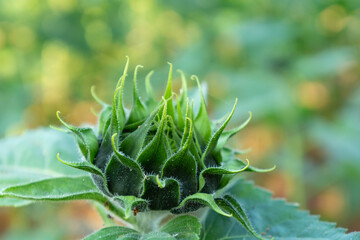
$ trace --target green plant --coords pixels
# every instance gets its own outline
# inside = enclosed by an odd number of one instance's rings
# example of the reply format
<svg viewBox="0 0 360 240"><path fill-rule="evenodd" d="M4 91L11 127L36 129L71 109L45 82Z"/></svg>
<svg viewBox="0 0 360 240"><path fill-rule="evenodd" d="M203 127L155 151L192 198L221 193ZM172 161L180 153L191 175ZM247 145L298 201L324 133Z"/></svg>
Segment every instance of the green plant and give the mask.
<svg viewBox="0 0 360 240"><path fill-rule="evenodd" d="M172 67L171 63L166 91L160 102L155 100L150 83L151 72L146 78L147 99L143 102L138 95L136 78L139 65L135 68L133 84L133 106L129 111L123 107L123 89L128 67L128 60L123 75L118 81L111 105L106 104L97 97L92 89L93 96L102 106L97 127L97 134L92 127L75 127L62 120L58 111L58 118L66 128L66 132L73 133L83 158L77 159L71 147L71 142L48 130L43 130L26 137L24 141L27 145L23 147L23 152L10 152L1 158L2 172L4 181L0 185L0 206L19 206L38 201L54 201L86 199L98 202L96 206L108 226L89 236L85 239L228 239L269 239L275 237L316 237L342 239L359 235L352 234L346 235L342 229L337 229L310 216L279 200L270 200L269 194L238 178L238 173L245 171L266 172L274 169L257 169L236 157L239 152L226 146L227 140L242 129L250 121L251 117L238 127L231 130L224 130L235 110L236 102L230 114L219 121L211 122L208 117L205 102L199 82L196 76L191 77L197 82L200 100L198 113L194 115L194 103L189 100L185 75L180 71L182 82L182 94L178 96L172 92ZM60 162L75 168L75 172L53 164L47 154L42 155L45 168L35 174L24 166L28 164L26 157L33 158L29 152L53 152L54 148L60 151L56 156ZM23 146L22 138L14 141L3 142L1 146L5 149L14 149L13 144ZM114 222L106 217L109 212L121 220L126 227L114 226ZM41 151L37 142L31 145L31 139L43 139ZM70 162L60 158L60 153L71 158L75 161ZM16 175L16 171L27 172L21 179ZM31 166L38 166L33 162L29 161Z"/></svg>
<svg viewBox="0 0 360 240"><path fill-rule="evenodd" d="M214 193L228 184L232 176L243 171L249 171L262 172L271 170L262 170L249 166L249 162L245 163L233 157L236 151L225 147L226 141L240 130L249 122L250 118L242 125L235 129L228 131L224 130L235 110L236 102L232 111L223 121L216 123L209 120L199 81L195 75L191 77L197 81L201 98L199 113L195 115L193 109L193 102L190 104L187 94L187 84L184 76L181 71L183 85L182 94L173 101L172 82L172 64L170 68L167 87L161 101L157 103L153 96L148 75L146 83L148 98L143 103L138 94L137 85L137 72L140 66L135 67L134 79L133 106L128 115L123 105L123 87L127 75L128 65L127 61L124 72L117 85L111 106L104 103L92 92L94 96L103 107L99 115L98 131L96 135L92 128L78 128L65 123L60 117L58 111L57 116L67 129L74 134L82 155L87 160L80 163L73 163L57 158L62 162L70 166L89 172L96 184L103 194L125 209L125 213L118 216L129 222L138 230L144 233L160 229L156 224L167 215L191 213L205 206L209 207L216 212L228 217L234 217L250 232L255 236L262 239L255 231L239 203L230 194L215 198ZM165 210L160 216L151 212ZM139 218L133 218L139 212L145 213ZM233 165L238 165L238 169L230 169Z"/></svg>

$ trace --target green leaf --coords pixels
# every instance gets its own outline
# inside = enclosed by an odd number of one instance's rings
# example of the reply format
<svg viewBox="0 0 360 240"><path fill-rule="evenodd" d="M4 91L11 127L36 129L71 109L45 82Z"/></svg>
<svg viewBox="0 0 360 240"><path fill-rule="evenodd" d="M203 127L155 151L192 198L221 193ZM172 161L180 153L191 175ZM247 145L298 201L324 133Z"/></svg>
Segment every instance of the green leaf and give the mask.
<svg viewBox="0 0 360 240"><path fill-rule="evenodd" d="M250 165L249 160L247 164L243 167L237 170L223 169L225 168L217 167L212 167L202 170L199 177L199 190L200 192L205 185L206 183L206 178L210 177L212 175L219 175L232 174L236 174L246 170Z"/></svg>
<svg viewBox="0 0 360 240"><path fill-rule="evenodd" d="M220 136L217 142L217 144L215 150L216 151L217 151L223 148L228 141L232 136L236 134L246 126L251 121L252 117L252 113L250 111L249 113L249 117L246 121L236 128L227 131L223 131Z"/></svg>
<svg viewBox="0 0 360 240"><path fill-rule="evenodd" d="M177 213L175 214L183 213L196 210L200 207L205 205L209 207L216 212L222 215L229 217L233 216L232 215L225 212L217 205L214 199L214 196L210 194L202 193L197 193L187 197L180 203L178 207L172 209L172 212Z"/></svg>
<svg viewBox="0 0 360 240"><path fill-rule="evenodd" d="M360 239L360 232L346 234L346 230L342 228L335 228L335 224L319 221L319 217L310 215L307 211L299 210L296 204L289 204L280 199L271 199L271 193L256 187L252 183L241 180L232 182L225 192L235 198L246 212L254 229L264 238L284 239L313 240L332 239L336 240L355 239ZM207 216L202 223L203 225L201 239L207 240L230 239L257 239L239 224L235 218L227 218L213 212L209 212Z"/></svg>
<svg viewBox="0 0 360 240"><path fill-rule="evenodd" d="M274 165L273 167L266 169L262 169L251 166L248 166L244 171L254 172L259 173L265 173L275 170L276 166ZM244 167L248 165L246 164L241 160L236 158L232 161L236 163L232 165L236 165L235 164L239 167Z"/></svg>
<svg viewBox="0 0 360 240"><path fill-rule="evenodd" d="M0 194L0 197L6 197L23 199L28 200L45 200L52 201L84 199L88 199L97 200L101 202L105 202L106 198L102 194L95 185L92 180L89 176L81 176L79 177L63 177L57 178L45 179L30 183L26 184L9 187L2 190Z"/></svg>
<svg viewBox="0 0 360 240"><path fill-rule="evenodd" d="M201 137L201 142L205 144L210 140L211 136L211 124L208 115L205 102L201 88L199 80L197 76L193 75L191 78L197 82L200 98L201 96L201 103L198 114L195 118L194 123L195 127L199 133Z"/></svg>
<svg viewBox="0 0 360 240"><path fill-rule="evenodd" d="M169 134L170 130L172 135L170 138L167 134L167 139L170 143L171 141L171 146L170 150L174 152L175 152L180 148L181 142L181 133L176 126L173 120L169 115L168 117L168 121L170 125L171 126L167 129Z"/></svg>
<svg viewBox="0 0 360 240"><path fill-rule="evenodd" d="M176 103L177 113L177 117L176 115L177 119L176 118L177 122L178 129L182 130L184 127L184 120L181 108L181 105L178 97L176 94L176 99L177 105Z"/></svg>
<svg viewBox="0 0 360 240"><path fill-rule="evenodd" d="M100 239L105 240L113 240L122 239L123 236L129 234L138 234L138 232L132 229L124 227L117 226L114 226L110 227L104 228L86 237L84 240L96 240Z"/></svg>
<svg viewBox="0 0 360 240"><path fill-rule="evenodd" d="M130 57L126 56L127 59L123 74L120 78L116 86L117 90L115 90L113 104L113 111L112 116L113 114L113 119L118 121L117 122L118 130L122 131L125 125L126 120L126 116L125 111L123 104L123 90L129 64L129 58ZM111 134L112 135L117 132L112 131ZM115 122L112 124L116 124Z"/></svg>
<svg viewBox="0 0 360 240"><path fill-rule="evenodd" d="M187 82L184 74L183 71L182 71L178 69L177 71L180 73L181 77L182 84L181 93L180 103L181 111L184 112L185 112L187 107L188 95Z"/></svg>
<svg viewBox="0 0 360 240"><path fill-rule="evenodd" d="M128 135L124 140L122 140L119 146L120 151L134 159L136 159L136 158L143 146L143 144L154 119L157 115L160 110L159 106L146 120L140 127L133 132Z"/></svg>
<svg viewBox="0 0 360 240"><path fill-rule="evenodd" d="M105 132L104 138L108 140L114 133L122 132L124 128L126 121L126 117L125 110L123 104L123 92L124 84L126 79L129 62L129 58L130 57L126 56L127 60L124 70L123 75L120 77L113 95L112 108L111 118L110 123L109 129ZM100 169L104 169L103 163L99 164L101 165L98 165Z"/></svg>
<svg viewBox="0 0 360 240"><path fill-rule="evenodd" d="M112 145L113 150L115 154L111 156L110 160L107 165L105 170L106 178L107 176L108 187L111 192L120 195L135 195L137 196L140 192L144 175L141 168L138 163L131 159L126 156L117 150L115 138L118 134L114 134L111 139Z"/></svg>
<svg viewBox="0 0 360 240"><path fill-rule="evenodd" d="M140 166L137 162L127 157L123 154L117 150L116 144L115 142L115 138L117 135L118 134L114 134L112 137L112 146L115 154L118 158L122 164L133 170L135 170L136 173L140 175L138 176L144 176L144 175Z"/></svg>
<svg viewBox="0 0 360 240"><path fill-rule="evenodd" d="M105 134L105 139L107 135L111 135L110 136L115 133L122 131L123 127L125 124L125 118L126 118L125 114L125 110L123 109L122 102L122 89L125 81L124 77L121 84L114 92L112 106L112 110L110 123L109 128ZM122 119L123 121L120 120Z"/></svg>
<svg viewBox="0 0 360 240"><path fill-rule="evenodd" d="M92 174L92 177L96 185L110 196L112 195L109 191L107 184L107 180L104 174L99 168L92 164L86 161L76 162L69 162L64 160L59 157L60 153L57 154L57 159L64 164L69 166L75 168L88 172Z"/></svg>
<svg viewBox="0 0 360 240"><path fill-rule="evenodd" d="M182 183L181 194L182 198L195 193L197 190L197 166L196 161L192 155L189 150L190 144L192 140L192 123L190 119L187 119L187 123L184 130L183 139L184 144L179 150L179 151L170 157L164 164L162 171L162 177L172 177L178 180Z"/></svg>
<svg viewBox="0 0 360 240"><path fill-rule="evenodd" d="M80 157L73 136L48 128L39 129L28 131L22 135L0 140L0 191L5 188L16 185L26 184L31 182L54 177L71 176L81 176L88 175L87 173L67 166L59 162L56 158L57 153L61 152L63 156L69 159L79 159ZM0 205L5 206L9 203L9 206L18 206L30 203L30 201L26 201L13 199L11 200L0 199Z"/></svg>
<svg viewBox="0 0 360 240"><path fill-rule="evenodd" d="M148 233L144 235L139 239L141 240L175 240L177 239L173 237L169 234L164 232L150 232L152 233Z"/></svg>
<svg viewBox="0 0 360 240"><path fill-rule="evenodd" d="M130 233L123 235L116 239L119 240L139 240L141 236L139 233Z"/></svg>
<svg viewBox="0 0 360 240"><path fill-rule="evenodd" d="M129 117L127 121L127 124L131 124L142 120L148 116L148 111L146 107L139 97L137 85L136 80L137 82L137 72L139 68L143 68L143 66L139 65L137 65L135 69L133 83L133 104Z"/></svg>
<svg viewBox="0 0 360 240"><path fill-rule="evenodd" d="M177 239L173 237L167 233L161 232L153 232L145 234L142 235L138 233L130 233L117 238L119 240L175 240Z"/></svg>
<svg viewBox="0 0 360 240"><path fill-rule="evenodd" d="M104 102L96 95L95 90L95 86L92 86L91 89L91 93L94 99L103 107L99 115L98 126L98 135L103 136L104 136L110 124L111 116L112 109L111 106Z"/></svg>
<svg viewBox="0 0 360 240"><path fill-rule="evenodd" d="M185 234L180 234L175 237L178 240L199 240L200 238L197 234L193 233L189 233Z"/></svg>
<svg viewBox="0 0 360 240"><path fill-rule="evenodd" d="M105 170L105 172L107 179L108 187L111 192L116 195L133 195L138 196L140 192L141 187L144 176L140 169L136 167L135 168L130 165L136 165L138 166L136 162L122 155L116 155L112 156Z"/></svg>
<svg viewBox="0 0 360 240"><path fill-rule="evenodd" d="M111 140L111 131L110 127L109 127L106 133L101 142L101 144L98 151L96 156L94 160L94 165L96 165L102 171L104 171L106 167L106 165L109 159L109 156L111 156L113 152L113 150Z"/></svg>
<svg viewBox="0 0 360 240"><path fill-rule="evenodd" d="M213 134L201 158L201 162L205 164L205 165L209 165L209 161L207 161L207 157L212 153L215 148L220 137L226 126L230 120L235 110L237 103L237 98L232 109L232 110L228 117L218 130ZM217 164L220 165L219 161Z"/></svg>
<svg viewBox="0 0 360 240"><path fill-rule="evenodd" d="M170 65L168 79L167 86L164 95L165 100L166 98L167 103L168 115L175 119L175 113L174 109L172 95L173 97L172 88L172 67L173 67L171 63L167 63Z"/></svg>
<svg viewBox="0 0 360 240"><path fill-rule="evenodd" d="M246 163L240 159L238 159L235 155L240 153L236 150L230 149L231 148L224 147L221 151L222 158L224 162L224 165L228 168L234 169L238 169L243 168L248 165L248 159ZM261 173L266 173L274 170L276 168L275 164L273 167L266 169L262 169L254 167L250 165L244 171L254 172Z"/></svg>
<svg viewBox="0 0 360 240"><path fill-rule="evenodd" d="M168 228L169 232L167 231L153 232L142 234L132 229L124 227L117 226L107 227L100 230L84 238L84 240L93 240L97 239L108 240L194 240L198 239L197 234L199 234L201 226L199 222L195 217L189 216L184 216L179 219L183 226L177 226L180 228L176 229L174 228L178 220L173 220L169 222L166 226L170 224ZM192 230L197 231L192 233ZM184 220L190 220L185 222Z"/></svg>
<svg viewBox="0 0 360 240"><path fill-rule="evenodd" d="M92 128L78 128L68 124L64 121L61 119L59 110L56 114L58 116L57 117L63 125L71 131L75 136L75 138L82 153L86 160L92 163L93 162L99 146L97 137L94 132Z"/></svg>
<svg viewBox="0 0 360 240"><path fill-rule="evenodd" d="M138 157L137 161L143 168L146 172L151 173L160 173L163 164L167 158L167 154L165 144L165 139L164 130L166 122L167 105L165 100L165 104L163 110L160 125L155 135L149 144L147 144Z"/></svg>
<svg viewBox="0 0 360 240"><path fill-rule="evenodd" d="M229 195L226 195L221 198L219 198L215 199L216 203L223 209L228 212L232 214L235 219L239 221L245 229L251 233L254 236L259 239L265 239L260 236L253 228L248 217L238 202L234 198Z"/></svg>
<svg viewBox="0 0 360 240"><path fill-rule="evenodd" d="M69 162L60 158L60 153L57 154L57 159L62 163L71 167L79 169L87 172L101 176L104 180L106 179L104 175L101 170L94 165L86 161L76 162Z"/></svg>
<svg viewBox="0 0 360 240"><path fill-rule="evenodd" d="M16 198L24 200L45 201L79 200L80 199L94 200L107 205L109 209L120 217L124 217L124 213L122 209L113 204L98 188L94 183L90 176L81 176L77 177L64 177L45 179L25 184L10 187L3 189L0 193L0 198Z"/></svg>
<svg viewBox="0 0 360 240"><path fill-rule="evenodd" d="M125 122L126 118L122 100L124 83L129 59L127 57L127 63L124 72L123 76L119 80L118 85L120 85L115 91L113 97L112 110L110 118L110 124L105 133L103 137L95 158L94 163L101 171L105 171L106 165L113 151L112 149L111 138L115 133L118 134L119 132L121 133L125 126Z"/></svg>
<svg viewBox="0 0 360 240"><path fill-rule="evenodd" d="M148 200L150 209L155 210L167 210L177 206L180 200L180 187L178 181L174 179L169 179L160 180L155 176L147 176L144 181L144 185L142 195L141 193L141 198Z"/></svg>
<svg viewBox="0 0 360 240"><path fill-rule="evenodd" d="M103 107L99 115L98 126L98 132L99 136L103 137L106 133L110 125L111 119L112 107L108 105L109 106Z"/></svg>
<svg viewBox="0 0 360 240"><path fill-rule="evenodd" d="M199 219L193 216L189 215L183 215L185 216L180 216L175 218L170 221L159 230L162 232L166 232L173 236L178 240L183 239L197 239L200 234L201 228L202 227L200 222Z"/></svg>

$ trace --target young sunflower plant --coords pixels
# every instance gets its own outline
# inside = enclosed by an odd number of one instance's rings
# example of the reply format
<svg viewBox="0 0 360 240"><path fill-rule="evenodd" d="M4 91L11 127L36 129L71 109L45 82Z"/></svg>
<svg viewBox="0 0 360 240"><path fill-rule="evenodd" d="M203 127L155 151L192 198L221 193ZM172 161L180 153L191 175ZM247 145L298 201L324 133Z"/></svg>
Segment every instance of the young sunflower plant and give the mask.
<svg viewBox="0 0 360 240"><path fill-rule="evenodd" d="M155 231L177 215L201 215L209 208L221 215L234 218L255 237L263 239L253 228L244 210L237 201L230 195L219 196L217 191L225 187L234 176L244 171L265 172L273 169L262 170L250 166L248 161L244 162L234 156L239 152L226 146L227 140L242 129L250 120L252 115L240 126L231 130L224 130L235 111L237 99L231 112L220 121L213 122L209 120L204 99L198 78L191 76L197 83L200 97L199 110L195 115L193 108L193 101L189 100L186 80L184 74L179 70L182 81L182 89L180 97L172 92L172 65L170 64L169 76L165 93L160 101L155 100L150 81L151 71L146 78L146 87L147 97L144 102L139 96L137 86L137 72L141 66L136 66L133 81L133 107L129 110L123 106L123 90L129 63L128 58L125 69L116 86L111 105L106 104L96 96L92 87L92 93L94 97L103 107L98 116L98 122L97 129L75 127L63 121L57 111L58 118L68 131L74 134L79 149L86 161L76 162L69 162L62 159L58 156L59 161L69 166L89 172L95 184L112 205L116 206L122 210L114 212L118 217L138 231L143 232Z"/></svg>

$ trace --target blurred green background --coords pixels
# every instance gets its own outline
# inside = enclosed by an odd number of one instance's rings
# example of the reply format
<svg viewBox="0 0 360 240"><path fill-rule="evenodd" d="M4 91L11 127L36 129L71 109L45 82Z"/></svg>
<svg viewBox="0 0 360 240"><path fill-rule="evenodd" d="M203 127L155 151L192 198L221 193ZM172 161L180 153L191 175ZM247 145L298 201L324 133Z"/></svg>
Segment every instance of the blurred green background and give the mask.
<svg viewBox="0 0 360 240"><path fill-rule="evenodd" d="M235 125L246 119L250 110L254 116L253 121L231 143L239 148L253 150L245 155L255 166L270 167L276 163L277 170L268 174L249 175L257 184L273 191L276 197L284 197L293 202L299 202L302 209L309 209L312 214L321 214L321 219L335 222L351 231L360 229L360 10L360 0L303 0L299 1L281 0L140 0L116 1L94 0L0 0L0 137L15 135L27 129L57 124L55 112L60 109L68 121L76 124L96 122L90 108L99 109L90 94L90 87L95 84L99 96L110 102L114 86L123 69L126 54L130 57L131 69L137 64L144 65L137 82L142 85L145 74L155 68L152 80L159 94L163 91L167 77L168 61L184 71L187 77L196 74L207 85L209 111L214 119L230 111L235 97L239 98L238 108L231 124ZM78 238L100 227L102 222L89 204L82 202L67 204L45 204L17 209L0 209L0 235L6 239L22 239L21 236L49 239L49 231L54 239L71 239ZM180 89L180 81L175 73L175 89ZM131 99L131 90L124 93Z"/></svg>

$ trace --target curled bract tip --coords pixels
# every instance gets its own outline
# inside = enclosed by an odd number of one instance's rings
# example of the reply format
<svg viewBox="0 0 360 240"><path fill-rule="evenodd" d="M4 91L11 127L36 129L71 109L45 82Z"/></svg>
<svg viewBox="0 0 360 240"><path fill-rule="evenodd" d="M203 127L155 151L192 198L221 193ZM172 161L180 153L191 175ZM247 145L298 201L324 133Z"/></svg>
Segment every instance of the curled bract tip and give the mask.
<svg viewBox="0 0 360 240"><path fill-rule="evenodd" d="M156 175L156 181L158 185L160 188L164 188L165 186L164 181L162 181L159 177L159 175Z"/></svg>
<svg viewBox="0 0 360 240"><path fill-rule="evenodd" d="M95 85L94 85L92 86L91 87L91 94L95 101L101 105L103 106L108 105L98 97L95 91Z"/></svg>
<svg viewBox="0 0 360 240"><path fill-rule="evenodd" d="M199 81L199 79L197 75L192 75L191 78L192 80Z"/></svg>
<svg viewBox="0 0 360 240"><path fill-rule="evenodd" d="M58 119L64 126L70 130L73 130L74 128L74 127L66 123L60 116L61 112L59 110L58 112L57 110L56 115Z"/></svg>
<svg viewBox="0 0 360 240"><path fill-rule="evenodd" d="M246 165L243 169L243 170L247 169L250 165L250 162L247 158L245 159L247 163Z"/></svg>
<svg viewBox="0 0 360 240"><path fill-rule="evenodd" d="M116 151L117 151L115 144L115 138L117 135L117 133L114 133L111 138L111 142L113 150Z"/></svg>
<svg viewBox="0 0 360 240"><path fill-rule="evenodd" d="M60 151L59 153L58 151L57 156L58 161L60 161L62 163L66 164L60 157Z"/></svg>
<svg viewBox="0 0 360 240"><path fill-rule="evenodd" d="M276 165L272 166L274 167L268 169L269 172L272 171L276 169Z"/></svg>

